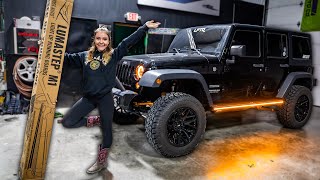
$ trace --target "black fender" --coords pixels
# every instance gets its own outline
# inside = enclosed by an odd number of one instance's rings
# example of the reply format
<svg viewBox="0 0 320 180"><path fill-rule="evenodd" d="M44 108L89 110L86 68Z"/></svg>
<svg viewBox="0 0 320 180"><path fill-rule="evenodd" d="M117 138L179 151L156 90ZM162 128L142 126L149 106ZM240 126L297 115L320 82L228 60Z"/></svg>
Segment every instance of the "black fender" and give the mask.
<svg viewBox="0 0 320 180"><path fill-rule="evenodd" d="M291 72L286 78L280 88L276 97L281 98L283 98L286 94L288 91L289 87L290 87L294 84L296 80L301 79L310 79L311 84L310 85L310 90L312 90L312 88L315 84L314 83L313 75L311 73L303 72Z"/></svg>
<svg viewBox="0 0 320 180"><path fill-rule="evenodd" d="M129 90L122 90L115 88L112 89L113 97L114 98L118 101L120 108L125 109L123 110L129 111L131 110L130 107L132 101L138 94L136 92Z"/></svg>
<svg viewBox="0 0 320 180"><path fill-rule="evenodd" d="M152 70L145 72L139 82L139 85L143 87L150 87L155 88L160 87L161 83L159 84L155 81L160 78L161 82L168 80L187 79L191 79L196 80L202 85L203 89L205 92L208 102L208 103L211 107L213 104L210 93L209 92L208 86L205 80L201 74L195 71L186 69L160 69L156 70Z"/></svg>

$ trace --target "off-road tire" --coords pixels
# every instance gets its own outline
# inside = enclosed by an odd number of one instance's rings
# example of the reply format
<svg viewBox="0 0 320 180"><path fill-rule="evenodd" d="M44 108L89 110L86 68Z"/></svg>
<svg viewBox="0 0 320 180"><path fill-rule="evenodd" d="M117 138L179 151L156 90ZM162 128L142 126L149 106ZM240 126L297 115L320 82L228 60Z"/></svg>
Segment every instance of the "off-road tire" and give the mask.
<svg viewBox="0 0 320 180"><path fill-rule="evenodd" d="M284 103L277 112L278 119L279 121L284 127L289 128L295 129L302 128L308 121L310 117L312 110L313 101L312 99L312 95L309 89L303 86L295 85L293 85L289 90L289 92L285 95L284 99ZM306 110L302 112L303 115L301 116L301 109L305 109Z"/></svg>
<svg viewBox="0 0 320 180"><path fill-rule="evenodd" d="M183 93L179 92L172 92L174 93L169 93L164 96L158 98L154 103L154 104L148 112L147 117L145 121L146 135L148 141L155 150L159 153L166 157L177 157L181 156L186 155L192 152L202 139L205 131L206 123L206 116L205 111L202 104L194 97L188 94ZM189 144L182 146L176 146L172 144L172 141L170 142L169 134L170 130L168 130L169 124L168 126L169 118L173 117L173 113L177 113L177 111L182 109L187 111L184 112L193 114L192 122L196 122L196 127L192 127L195 129L192 136L194 138L189 138L190 142L185 142ZM189 121L185 119L184 121L179 121L180 122L185 122L186 124L183 123L183 128L187 128L190 126ZM182 132L181 130L178 136L182 137ZM170 120L170 122L178 122L178 121L174 120ZM185 118L190 118L186 114ZM186 131L184 131L184 135L186 135Z"/></svg>

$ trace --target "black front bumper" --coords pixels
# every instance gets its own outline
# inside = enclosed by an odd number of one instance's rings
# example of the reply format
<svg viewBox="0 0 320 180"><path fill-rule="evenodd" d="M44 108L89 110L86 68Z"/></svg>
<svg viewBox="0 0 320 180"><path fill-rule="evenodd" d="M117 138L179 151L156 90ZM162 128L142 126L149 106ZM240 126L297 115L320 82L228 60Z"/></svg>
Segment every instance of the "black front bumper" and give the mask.
<svg viewBox="0 0 320 180"><path fill-rule="evenodd" d="M139 94L133 91L129 90L120 91L122 90L115 88L113 88L112 91L115 99L116 97L117 105L124 110L128 111L132 111L132 100Z"/></svg>

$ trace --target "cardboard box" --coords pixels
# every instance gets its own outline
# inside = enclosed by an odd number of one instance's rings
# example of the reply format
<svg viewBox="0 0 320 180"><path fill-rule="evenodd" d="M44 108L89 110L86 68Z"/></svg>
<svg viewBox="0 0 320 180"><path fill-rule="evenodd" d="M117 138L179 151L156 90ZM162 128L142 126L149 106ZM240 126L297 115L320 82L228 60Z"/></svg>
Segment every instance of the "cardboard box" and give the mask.
<svg viewBox="0 0 320 180"><path fill-rule="evenodd" d="M36 72L35 77L27 122L25 132L23 150L19 170L19 175L20 179L44 179L51 137L55 108L60 82L65 50L67 42L73 5L73 0L48 0L47 3L41 36L42 43L40 45Z"/></svg>

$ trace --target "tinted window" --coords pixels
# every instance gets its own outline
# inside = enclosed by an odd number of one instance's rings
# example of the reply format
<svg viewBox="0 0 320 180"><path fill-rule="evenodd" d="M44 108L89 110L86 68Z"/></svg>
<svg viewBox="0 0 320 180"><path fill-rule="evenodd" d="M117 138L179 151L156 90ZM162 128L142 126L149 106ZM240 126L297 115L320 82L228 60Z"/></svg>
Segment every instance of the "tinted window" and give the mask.
<svg viewBox="0 0 320 180"><path fill-rule="evenodd" d="M287 55L287 40L286 35L281 34L277 34L269 33L267 35L267 56L274 57L286 57Z"/></svg>
<svg viewBox="0 0 320 180"><path fill-rule="evenodd" d="M260 34L259 32L249 31L237 30L232 41L232 45L245 45L246 47L246 56L260 56Z"/></svg>
<svg viewBox="0 0 320 180"><path fill-rule="evenodd" d="M293 51L292 49L293 54L293 58L306 59L310 59L311 55L309 43L309 39L307 38L295 36L292 36L292 43Z"/></svg>

